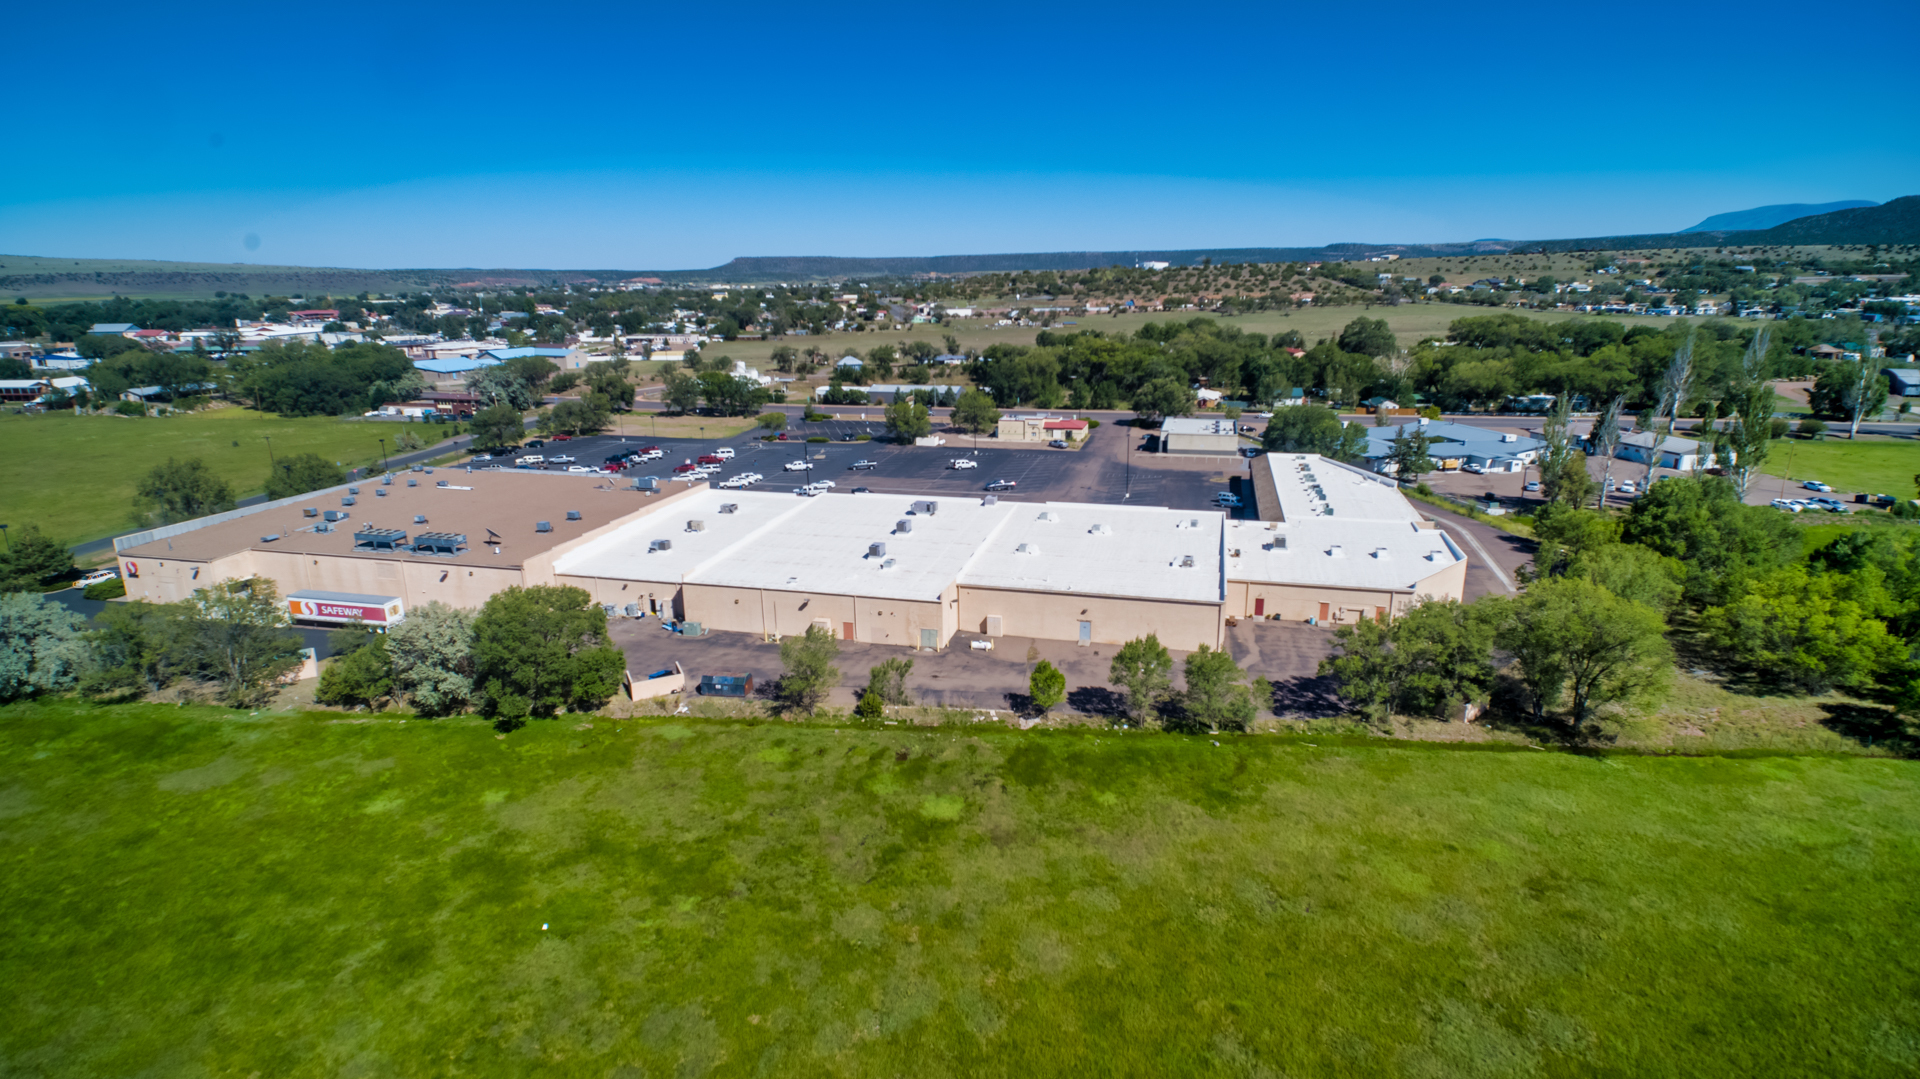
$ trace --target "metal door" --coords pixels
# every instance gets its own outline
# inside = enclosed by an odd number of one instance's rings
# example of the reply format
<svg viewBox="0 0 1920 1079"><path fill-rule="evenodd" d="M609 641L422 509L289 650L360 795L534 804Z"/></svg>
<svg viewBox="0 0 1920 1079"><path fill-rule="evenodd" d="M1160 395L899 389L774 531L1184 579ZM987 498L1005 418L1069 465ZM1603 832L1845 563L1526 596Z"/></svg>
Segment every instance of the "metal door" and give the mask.
<svg viewBox="0 0 1920 1079"><path fill-rule="evenodd" d="M1264 616L1264 598L1256 598L1254 602L1254 608L1253 612L1256 617Z"/></svg>
<svg viewBox="0 0 1920 1079"><path fill-rule="evenodd" d="M1082 620L1079 623L1079 630L1078 641L1082 646L1091 644L1092 628L1092 621Z"/></svg>
<svg viewBox="0 0 1920 1079"><path fill-rule="evenodd" d="M920 644L922 649L930 651L937 649L937 630L923 627L920 631Z"/></svg>

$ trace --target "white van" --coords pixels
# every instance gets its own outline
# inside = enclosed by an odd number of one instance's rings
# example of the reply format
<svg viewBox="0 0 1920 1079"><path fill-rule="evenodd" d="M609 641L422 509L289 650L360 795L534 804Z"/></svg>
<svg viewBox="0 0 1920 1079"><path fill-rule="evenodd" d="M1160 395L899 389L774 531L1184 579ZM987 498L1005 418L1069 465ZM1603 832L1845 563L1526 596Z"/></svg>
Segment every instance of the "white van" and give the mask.
<svg viewBox="0 0 1920 1079"><path fill-rule="evenodd" d="M712 451L714 456L717 456L725 460L731 460L736 456L736 452L733 447L723 446Z"/></svg>

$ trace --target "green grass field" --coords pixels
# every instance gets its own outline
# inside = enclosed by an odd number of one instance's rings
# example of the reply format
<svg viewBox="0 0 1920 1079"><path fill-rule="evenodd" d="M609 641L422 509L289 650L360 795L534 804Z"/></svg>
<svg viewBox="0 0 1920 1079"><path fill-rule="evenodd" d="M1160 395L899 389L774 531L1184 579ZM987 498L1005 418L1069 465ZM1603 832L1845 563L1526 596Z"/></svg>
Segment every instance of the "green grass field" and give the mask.
<svg viewBox="0 0 1920 1079"><path fill-rule="evenodd" d="M1844 427L1839 427L1840 437L1830 436L1824 441L1793 439L1774 443L1762 469L1767 475L1788 480L1790 497L1794 486L1807 479L1818 479L1843 492L1885 493L1900 498L1915 497L1915 476L1920 473L1920 442L1913 439L1863 436L1855 443L1844 438Z"/></svg>
<svg viewBox="0 0 1920 1079"><path fill-rule="evenodd" d="M566 718L499 738L479 721L406 722L139 705L89 710L58 703L0 709L0 888L8 914L0 1072L18 1075L796 1075L1887 1076L1920 1070L1920 964L1912 885L1920 871L1920 764L1890 759L1625 757L1252 737L762 726Z"/></svg>
<svg viewBox="0 0 1920 1079"><path fill-rule="evenodd" d="M77 415L71 412L0 416L0 457L11 462L12 476L5 498L5 521L15 528L32 523L69 545L117 533L128 526L137 482L153 465L169 457L200 457L241 496L262 491L269 471L268 436L274 456L309 451L356 468L378 460L383 434L391 451L394 426L322 417L289 419L238 408L224 408L161 418ZM425 439L434 431L423 427L416 430Z"/></svg>

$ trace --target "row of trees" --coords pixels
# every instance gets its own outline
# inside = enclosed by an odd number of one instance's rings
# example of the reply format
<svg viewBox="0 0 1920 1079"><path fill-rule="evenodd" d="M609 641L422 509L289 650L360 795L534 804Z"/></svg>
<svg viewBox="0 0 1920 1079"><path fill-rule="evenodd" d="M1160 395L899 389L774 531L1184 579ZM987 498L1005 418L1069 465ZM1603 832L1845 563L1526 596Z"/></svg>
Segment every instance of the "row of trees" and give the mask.
<svg viewBox="0 0 1920 1079"><path fill-rule="evenodd" d="M619 689L625 657L608 642L605 612L576 587L537 586L505 589L474 613L431 602L383 634L359 625L335 631L330 642L336 654L322 675L316 698L323 704L373 707L404 700L422 715L443 716L475 709L509 730L531 718L600 707ZM0 702L39 693L75 690L95 699L128 699L182 686L236 707L255 706L270 698L277 685L303 662L303 639L290 629L286 606L268 578L222 580L175 604L111 603L90 628L85 618L36 594L0 594Z"/></svg>

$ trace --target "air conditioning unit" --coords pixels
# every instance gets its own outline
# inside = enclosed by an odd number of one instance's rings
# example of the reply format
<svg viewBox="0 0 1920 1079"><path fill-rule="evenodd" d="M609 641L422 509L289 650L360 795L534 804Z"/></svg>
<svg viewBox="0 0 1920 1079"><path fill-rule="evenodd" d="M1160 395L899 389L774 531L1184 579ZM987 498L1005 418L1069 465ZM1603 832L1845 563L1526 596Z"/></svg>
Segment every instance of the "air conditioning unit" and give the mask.
<svg viewBox="0 0 1920 1079"><path fill-rule="evenodd" d="M307 507L302 510L303 517L311 518L319 516L320 512L316 507Z"/></svg>
<svg viewBox="0 0 1920 1079"><path fill-rule="evenodd" d="M356 498L353 496L343 496L341 499L341 505L346 506L351 506L356 504Z"/></svg>
<svg viewBox="0 0 1920 1079"><path fill-rule="evenodd" d="M1037 555L1039 552L1037 545L1030 543L1020 543L1016 548L1016 553L1031 555Z"/></svg>
<svg viewBox="0 0 1920 1079"><path fill-rule="evenodd" d="M417 487L417 480L409 478L407 482L407 487Z"/></svg>
<svg viewBox="0 0 1920 1079"><path fill-rule="evenodd" d="M937 514L937 501L926 500L912 502L911 513L930 516Z"/></svg>
<svg viewBox="0 0 1920 1079"><path fill-rule="evenodd" d="M738 506L737 504L728 503L720 505L719 512L723 514L732 514L737 512Z"/></svg>
<svg viewBox="0 0 1920 1079"><path fill-rule="evenodd" d="M691 532L703 532L705 528L704 520L692 519L687 522L686 531Z"/></svg>
<svg viewBox="0 0 1920 1079"><path fill-rule="evenodd" d="M351 515L345 511L335 510L327 510L323 515L324 520L331 522L348 519Z"/></svg>
<svg viewBox="0 0 1920 1079"><path fill-rule="evenodd" d="M648 553L652 553L670 550L672 545L670 539L658 539L650 542Z"/></svg>
<svg viewBox="0 0 1920 1079"><path fill-rule="evenodd" d="M282 537L278 534L261 536L261 543L271 543L276 541Z"/></svg>
<svg viewBox="0 0 1920 1079"><path fill-rule="evenodd" d="M550 533L552 530L552 525L550 521L536 521L536 533Z"/></svg>
<svg viewBox="0 0 1920 1079"><path fill-rule="evenodd" d="M376 497L386 497L386 491L384 487L378 487L375 492Z"/></svg>
<svg viewBox="0 0 1920 1079"><path fill-rule="evenodd" d="M998 500L997 495L989 494L983 497L982 506L990 506L997 505Z"/></svg>
<svg viewBox="0 0 1920 1079"><path fill-rule="evenodd" d="M428 520L426 516L422 514L416 514L413 519L413 523L418 524L424 524L428 522Z"/></svg>
<svg viewBox="0 0 1920 1079"><path fill-rule="evenodd" d="M913 521L909 518L897 520L894 530L896 534L907 534L912 532Z"/></svg>
<svg viewBox="0 0 1920 1079"><path fill-rule="evenodd" d="M1190 555L1183 555L1178 564L1179 568L1192 568L1196 565L1194 556Z"/></svg>
<svg viewBox="0 0 1920 1079"><path fill-rule="evenodd" d="M1112 531L1111 527L1103 523L1096 523L1089 530L1090 534L1099 535L1111 535Z"/></svg>
<svg viewBox="0 0 1920 1079"><path fill-rule="evenodd" d="M361 492L358 486L348 486L348 494L356 496Z"/></svg>
<svg viewBox="0 0 1920 1079"><path fill-rule="evenodd" d="M887 552L887 548L884 542L870 543L867 558L884 558Z"/></svg>

